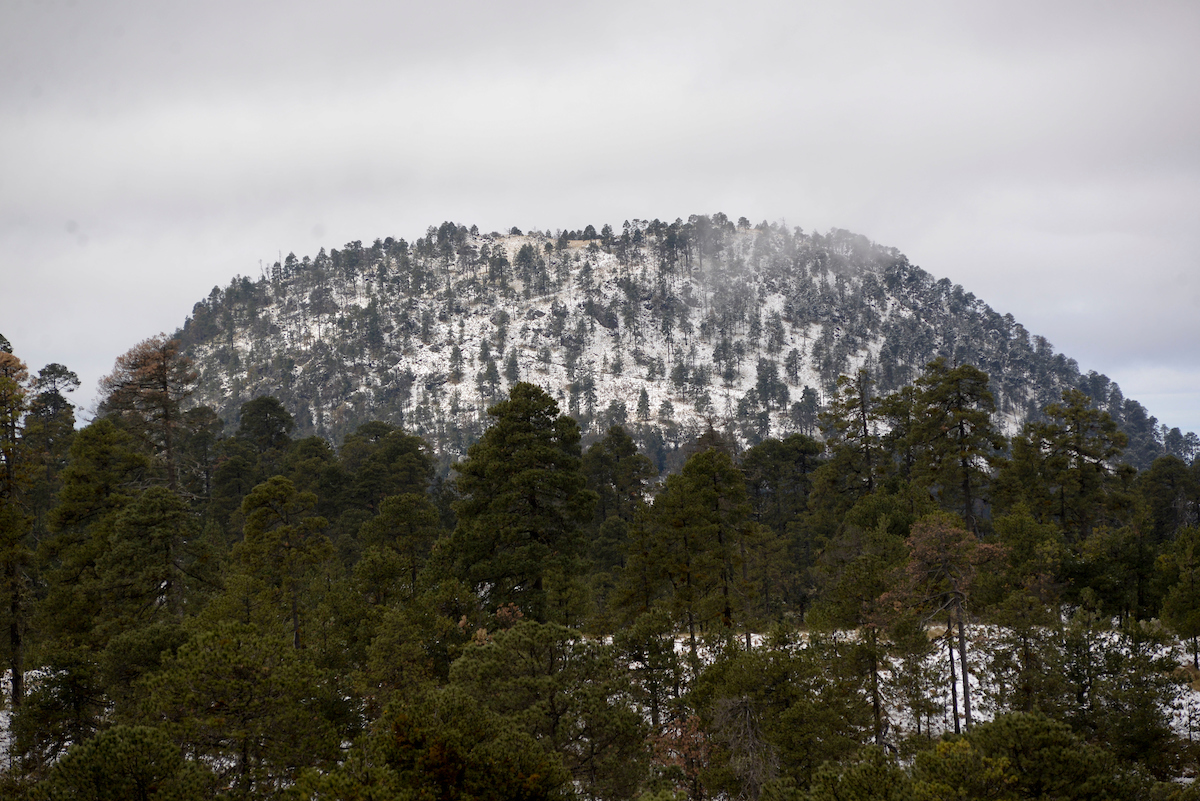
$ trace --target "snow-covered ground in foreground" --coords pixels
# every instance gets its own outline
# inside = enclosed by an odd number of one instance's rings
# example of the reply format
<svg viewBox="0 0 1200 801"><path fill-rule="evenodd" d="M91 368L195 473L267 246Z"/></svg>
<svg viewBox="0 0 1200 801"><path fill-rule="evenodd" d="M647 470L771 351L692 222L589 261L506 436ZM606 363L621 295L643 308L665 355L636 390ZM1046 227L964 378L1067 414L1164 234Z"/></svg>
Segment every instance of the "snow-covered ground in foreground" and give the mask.
<svg viewBox="0 0 1200 801"><path fill-rule="evenodd" d="M886 741L893 744L905 736L918 733L935 737L954 730L955 707L949 681L948 657L944 642L944 628L931 627L929 633L936 646L919 667L927 673L926 696L929 702L927 712L919 723L896 690L895 681L900 673L914 667L893 659L881 673L887 704L886 715L888 726ZM997 708L995 701L997 694L996 677L988 671L989 648L1002 632L996 627L980 625L973 628L968 649L968 661L973 721L978 722L990 720L1003 710ZM1157 650L1157 654L1168 657L1181 668L1176 675L1176 691L1168 706L1173 727L1177 735L1191 742L1200 737L1200 677L1191 671L1191 656L1175 644ZM0 706L0 771L12 769L14 757L11 724L11 671L6 671L0 678L0 690L3 694L3 702ZM962 670L956 648L954 652L958 717L961 725L963 716L963 691ZM677 636L674 648L685 663L690 649L687 636ZM27 692L35 690L42 671L34 670L26 674ZM702 662L712 661L713 653L707 645L699 644L698 654ZM751 647L760 648L766 646L764 635L751 635ZM1116 635L1112 632L1100 632L1097 639L1106 639L1111 643ZM832 635L842 639L853 639L856 635L852 632Z"/></svg>

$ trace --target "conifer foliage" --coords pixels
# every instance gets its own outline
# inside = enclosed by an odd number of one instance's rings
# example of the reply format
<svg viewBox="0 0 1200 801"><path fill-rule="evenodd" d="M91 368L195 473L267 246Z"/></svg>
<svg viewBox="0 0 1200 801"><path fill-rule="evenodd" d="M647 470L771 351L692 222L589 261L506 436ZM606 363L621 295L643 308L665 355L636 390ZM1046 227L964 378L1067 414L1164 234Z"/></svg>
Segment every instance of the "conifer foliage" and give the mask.
<svg viewBox="0 0 1200 801"><path fill-rule="evenodd" d="M571 586L578 578L583 545L580 531L591 517L597 494L587 489L581 465L579 428L574 420L559 414L556 402L543 390L531 384L517 384L507 399L488 409L495 422L468 452L467 459L456 466L456 488L461 498L455 508L459 522L449 546L459 575L482 595L489 611L512 603L537 622L546 622L559 604L568 603Z"/></svg>
<svg viewBox="0 0 1200 801"><path fill-rule="evenodd" d="M192 394L198 374L191 368L191 360L179 352L179 340L160 335L145 340L117 359L113 372L101 380L101 387L106 396L101 405L101 414L119 416L136 432L159 448L165 465L168 486L173 492L177 487L177 450L180 430L183 424L183 402Z"/></svg>
<svg viewBox="0 0 1200 801"><path fill-rule="evenodd" d="M696 372L685 329L675 328L670 363L681 406L664 408L653 428L615 403L601 413L585 359L560 397L583 415L604 413L607 426L583 425L537 382L496 383L486 426L457 462L396 422L364 421L336 441L304 433L278 397L248 399L225 426L211 408L188 404L196 373L169 339L151 338L119 359L97 418L75 431L68 369L52 363L34 377L17 356L0 348L0 652L10 676L0 796L25 801L67 798L204 799L637 799L1194 798L1195 749L1200 464L1166 453L1142 471L1121 462L1126 441L1109 413L1082 392L1068 388L1010 439L1001 435L996 387L981 367L937 359L895 387L863 370L842 378L812 431L771 438L782 376L763 364L754 421L686 430L675 421ZM428 259L460 259L497 286L552 286L560 246L482 257L456 228L444 229ZM664 283L720 259L722 226L696 223L693 242L658 250ZM584 240L629 263L649 241L632 226ZM625 311L605 307L591 277L576 288L597 329L618 331ZM781 351L785 319L748 313L746 333ZM502 336L488 341L488 359L505 361L520 347ZM311 311L332 329L335 303L320 293ZM737 373L738 349L732 337L721 366Z"/></svg>

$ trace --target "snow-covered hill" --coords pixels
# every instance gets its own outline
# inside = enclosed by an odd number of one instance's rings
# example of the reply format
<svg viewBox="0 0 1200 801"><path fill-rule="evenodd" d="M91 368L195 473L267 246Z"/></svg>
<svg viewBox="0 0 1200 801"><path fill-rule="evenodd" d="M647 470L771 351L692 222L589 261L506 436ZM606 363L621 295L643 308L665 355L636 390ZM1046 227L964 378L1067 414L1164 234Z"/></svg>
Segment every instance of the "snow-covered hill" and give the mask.
<svg viewBox="0 0 1200 801"><path fill-rule="evenodd" d="M1102 375L1081 375L1075 362L947 279L936 280L896 251L837 228L823 235L775 224L733 223L720 214L667 223L635 220L614 231L489 233L447 222L411 243L390 238L276 264L257 279L238 278L197 305L180 333L202 376L196 402L210 404L234 427L241 403L263 394L277 395L296 416L298 434L318 433L336 440L370 418L398 423L426 438L444 460L453 460L486 426L486 408L518 379L545 386L590 434L623 421L662 464L665 453L712 425L747 443L796 431L815 432L816 410L834 393L838 375L868 369L884 393L911 381L937 355L989 372L1002 428L1012 432L1070 385L1080 387L1124 425L1134 461L1146 461L1162 449L1157 423Z"/></svg>

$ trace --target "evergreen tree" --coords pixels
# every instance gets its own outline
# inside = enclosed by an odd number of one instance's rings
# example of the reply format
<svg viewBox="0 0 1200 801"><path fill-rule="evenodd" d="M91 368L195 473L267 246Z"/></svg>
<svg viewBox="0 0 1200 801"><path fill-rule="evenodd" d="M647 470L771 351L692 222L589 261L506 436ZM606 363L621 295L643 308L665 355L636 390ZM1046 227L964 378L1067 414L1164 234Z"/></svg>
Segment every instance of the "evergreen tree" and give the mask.
<svg viewBox="0 0 1200 801"><path fill-rule="evenodd" d="M991 702L998 708L1060 716L1063 697L1061 672L1057 670L1059 641L1061 637L1062 565L1068 555L1059 529L1051 523L1038 523L1022 504L1009 514L997 517L994 522L997 543L1004 549L1001 558L978 576L976 594L983 602L988 621L997 624L996 633L985 645L989 661Z"/></svg>
<svg viewBox="0 0 1200 801"><path fill-rule="evenodd" d="M107 557L120 514L136 501L148 483L149 461L137 448L134 438L106 419L98 419L77 433L72 443L70 463L61 473L63 486L50 519L51 536L40 544L39 552L48 584L48 591L39 608L39 628L66 648L77 646L102 647L110 631L94 624L93 617L105 610L99 563Z"/></svg>
<svg viewBox="0 0 1200 801"><path fill-rule="evenodd" d="M1108 617L1100 618L1092 608L1080 607L1064 629L1061 662L1055 667L1064 678L1067 702L1062 706L1062 718L1077 734L1106 748L1125 765L1139 765L1159 779L1178 774L1182 744L1172 725L1181 685L1173 675L1178 666L1177 656L1169 645L1169 639L1157 626L1131 619L1116 627Z"/></svg>
<svg viewBox="0 0 1200 801"><path fill-rule="evenodd" d="M655 472L649 459L638 452L636 444L623 427L614 424L603 438L591 446L583 457L582 468L587 478L588 488L597 493L595 523L600 524L613 516L629 524L643 507L649 481L654 477Z"/></svg>
<svg viewBox="0 0 1200 801"><path fill-rule="evenodd" d="M277 798L284 786L294 781L304 767L333 764L339 753L337 736L329 720L322 713L324 692L320 676L302 652L289 647L287 642L264 634L244 624L223 621L214 628L199 632L167 661L162 670L147 678L144 684L144 719L162 728L183 751L213 768L221 785L229 787L232 799Z"/></svg>
<svg viewBox="0 0 1200 801"><path fill-rule="evenodd" d="M613 644L619 662L625 665L634 701L643 717L649 715L652 733L659 734L672 700L677 696L682 677L682 665L675 647L674 631L670 615L661 608L650 611L648 608L614 635Z"/></svg>
<svg viewBox="0 0 1200 801"><path fill-rule="evenodd" d="M280 476L275 476L253 489L243 502L241 511L245 519L244 538L231 555L233 575L226 583L224 598L205 612L211 620L225 612L225 618L256 623L260 620L286 622L293 648L299 649L306 645L305 626L312 614L313 603L307 592L314 579L314 569L328 560L332 553L331 544L323 532L328 524L326 519L315 514L317 501L315 494L298 492L289 480ZM260 619L252 610L257 606L267 615Z"/></svg>
<svg viewBox="0 0 1200 801"><path fill-rule="evenodd" d="M961 739L939 743L936 749L918 755L913 772L915 798L967 798L1112 799L1149 797L1149 782L1136 772L1118 764L1112 755L1078 737L1065 725L1037 714L1009 713L977 727Z"/></svg>
<svg viewBox="0 0 1200 801"><path fill-rule="evenodd" d="M857 754L853 759L827 763L814 773L807 797L811 801L913 801L914 797L911 778L891 755L881 748L867 748Z"/></svg>
<svg viewBox="0 0 1200 801"><path fill-rule="evenodd" d="M113 572L113 551L123 549L119 528L123 513L137 503L146 484L149 463L132 438L108 420L100 419L78 432L70 446L70 464L61 472L62 488L48 521L50 532L39 544L37 557L45 587L30 628L37 631L37 665L46 673L13 720L15 747L34 773L55 761L73 743L81 742L97 730L111 703L101 665L108 655L122 656L118 638L154 620L160 595L153 591L148 606L127 603L125 578ZM143 562L127 566L130 574L151 567Z"/></svg>
<svg viewBox="0 0 1200 801"><path fill-rule="evenodd" d="M1023 500L1038 520L1056 522L1065 532L1069 541L1076 542L1087 538L1097 524L1105 520L1114 507L1114 462L1121 454L1127 439L1107 413L1093 408L1085 395L1076 389L1063 392L1062 402L1048 405L1045 410L1046 420L1026 424L1021 435L1012 440L1012 460L1002 466L999 478L1005 503Z"/></svg>
<svg viewBox="0 0 1200 801"><path fill-rule="evenodd" d="M279 400L271 396L262 396L246 403L241 406L237 436L251 443L260 454L273 450L286 449L290 442L289 436L294 427L294 420Z"/></svg>
<svg viewBox="0 0 1200 801"><path fill-rule="evenodd" d="M800 400L792 404L789 413L789 417L800 433L810 437L816 433L819 411L819 403L816 391L809 386L805 386L802 391Z"/></svg>
<svg viewBox="0 0 1200 801"><path fill-rule="evenodd" d="M1165 455L1155 460L1148 469L1139 473L1135 486L1148 508L1152 526L1151 537L1156 544L1170 541L1181 528L1200 523L1200 483L1196 480L1200 473L1192 469L1181 459L1172 455Z"/></svg>
<svg viewBox="0 0 1200 801"><path fill-rule="evenodd" d="M783 440L767 439L747 451L740 465L744 474L755 521L769 529L778 542L785 544L786 558L776 560L779 587L773 589L773 582L765 582L761 588L764 607L784 601L803 611L807 592L806 571L811 567L815 549L805 521L814 472L820 464L821 444L802 434L794 434Z"/></svg>
<svg viewBox="0 0 1200 801"><path fill-rule="evenodd" d="M871 714L858 664L837 641L814 633L804 646L783 637L756 649L725 648L696 680L686 700L697 712L711 750L701 775L711 796L769 798L785 794L789 788L807 788L815 772L826 762L844 759L856 753L871 733Z"/></svg>
<svg viewBox="0 0 1200 801"><path fill-rule="evenodd" d="M75 432L75 418L73 406L63 394L73 392L80 384L78 376L61 364L53 363L40 370L29 395L28 413L23 422L22 438L34 466L31 485L27 493L29 512L33 517L34 535L40 539L47 535L49 514L60 486L59 473L67 464L70 444Z"/></svg>
<svg viewBox="0 0 1200 801"><path fill-rule="evenodd" d="M893 600L886 595L894 586L896 569L903 564L906 555L903 539L889 531L886 520L880 520L874 528L862 529L850 525L823 550L817 573L821 586L820 598L807 617L811 625L828 631L857 630L869 681L868 691L872 706L874 743L882 747L888 725L882 673L889 670L886 643L889 628L898 616Z"/></svg>
<svg viewBox="0 0 1200 801"><path fill-rule="evenodd" d="M207 572L192 551L198 533L195 518L181 499L163 487L151 487L134 500L114 520L107 546L97 558L96 572L103 603L103 617L127 621L121 626L139 625L163 616L182 619L188 599L187 584L204 581ZM208 582L212 585L214 576L208 575Z"/></svg>
<svg viewBox="0 0 1200 801"><path fill-rule="evenodd" d="M437 510L427 496L414 493L404 493L385 498L380 505L379 514L364 523L358 534L367 547L381 549L396 560L397 574L394 579L410 599L418 592L418 578L441 531ZM379 592L387 592L381 587Z"/></svg>
<svg viewBox="0 0 1200 801"><path fill-rule="evenodd" d="M862 370L853 378L842 376L838 378L839 393L820 417L829 459L815 472L811 506L822 519L821 524L828 530L835 528L838 521L859 499L873 492L881 459L878 429L878 402L873 393L873 382L866 370Z"/></svg>
<svg viewBox="0 0 1200 801"><path fill-rule="evenodd" d="M951 694L955 701L955 733L959 732L956 681L953 665L954 655L954 633L957 628L957 645L963 692L963 719L968 730L973 722L969 667L967 660L967 611L979 565L999 558L1000 552L997 546L979 543L975 536L965 531L956 517L942 513L925 516L913 525L908 538L909 553L901 585L893 597L895 601L920 612L926 622L942 619L946 621L947 651L951 666Z"/></svg>
<svg viewBox="0 0 1200 801"><path fill-rule="evenodd" d="M923 443L916 430L923 424L922 415L925 410L922 405L920 388L914 385L908 385L882 398L879 403L878 414L887 432L881 436L881 447L888 457L882 471L885 475L906 482L912 481L917 470L920 451Z"/></svg>
<svg viewBox="0 0 1200 801"><path fill-rule="evenodd" d="M770 412L773 406L779 409L786 409L789 399L788 385L779 379L777 363L769 359L759 359L757 364L755 388L759 399L766 411Z"/></svg>
<svg viewBox="0 0 1200 801"><path fill-rule="evenodd" d="M650 416L650 405L648 393L645 387L641 387L639 391L637 406L637 416L638 420L644 422L649 420Z"/></svg>
<svg viewBox="0 0 1200 801"><path fill-rule="evenodd" d="M541 623L551 618L554 594L565 592L577 575L582 547L579 528L591 518L597 495L586 489L579 451L580 430L574 420L559 414L556 402L539 387L520 382L510 390L509 398L487 410L496 421L468 451L467 460L455 465L457 490L461 498L455 505L459 523L448 545L456 574L480 594L491 612L513 602L530 618Z"/></svg>
<svg viewBox="0 0 1200 801"><path fill-rule="evenodd" d="M986 373L970 365L949 368L941 358L930 363L917 384L920 406L911 435L917 445L917 461L914 478L930 488L935 487L943 507L961 511L963 519L972 532L979 534L977 502L982 499L983 488L990 475L990 464L1004 446L1004 440L995 430L991 421L994 405Z"/></svg>
<svg viewBox="0 0 1200 801"><path fill-rule="evenodd" d="M51 801L72 801L85 798L97 801L125 801L132 798L141 801L193 801L206 797L214 790L213 776L198 762L187 758L162 730L151 727L118 725L101 733L92 739L75 745L52 768L45 782L38 789L38 797Z"/></svg>
<svg viewBox="0 0 1200 801"><path fill-rule="evenodd" d="M512 350L505 359L504 376L510 385L516 384L520 379L520 369L516 350Z"/></svg>
<svg viewBox="0 0 1200 801"><path fill-rule="evenodd" d="M1180 638L1189 643L1192 655L1193 669L1200 671L1200 528L1190 527L1179 532L1169 551L1162 558L1167 568L1173 570L1177 577L1167 594L1162 606L1162 617L1167 624Z"/></svg>
<svg viewBox="0 0 1200 801"><path fill-rule="evenodd" d="M6 619L5 660L12 675L11 700L14 708L19 707L24 697L24 671L27 581L27 570L32 554L30 537L33 521L27 510L29 505L27 496L34 483L33 466L23 425L27 406L28 371L23 363L9 351L0 351L0 566L2 570L3 606L1 619Z"/></svg>
<svg viewBox="0 0 1200 801"><path fill-rule="evenodd" d="M191 500L193 507L207 509L213 494L213 487L218 464L222 430L225 426L210 406L197 406L184 413L184 431L180 446L180 485L183 496Z"/></svg>
<svg viewBox="0 0 1200 801"><path fill-rule="evenodd" d="M712 448L689 457L680 474L668 476L665 487L655 499L652 513L655 541L653 558L670 582L669 603L675 617L686 629L692 658L696 658L698 637L705 628L730 639L734 634L734 625L749 625L747 614L754 591L747 566L748 554L763 538L763 530L751 520L751 509L745 487L745 478L727 453Z"/></svg>
<svg viewBox="0 0 1200 801"><path fill-rule="evenodd" d="M590 489L597 494L598 502L588 533L592 597L603 617L618 582L617 574L623 565L629 531L646 507L645 498L649 489L649 483L656 471L648 458L639 453L635 444L626 431L618 425L613 425L603 439L593 444L584 455L582 466Z"/></svg>
<svg viewBox="0 0 1200 801"><path fill-rule="evenodd" d="M174 492L177 488L177 472L176 449L183 419L182 404L192 394L198 374L193 370L191 360L180 353L180 341L162 334L143 341L117 359L112 373L101 380L101 388L105 395L98 407L102 416L111 416L121 420L150 445L163 461L168 487Z"/></svg>
<svg viewBox="0 0 1200 801"><path fill-rule="evenodd" d="M516 798L526 801L567 801L571 796L572 776L557 754L459 686L406 695L387 708L369 737L368 752L371 762L381 761L387 773L371 779L382 788L375 797L394 798L397 788L431 798L453 801L506 801ZM345 792L344 780L333 787L336 793Z"/></svg>
<svg viewBox="0 0 1200 801"><path fill-rule="evenodd" d="M347 437L339 453L341 465L346 474L346 503L372 513L377 513L384 498L409 493L422 495L427 493L434 474L434 464L422 439L381 423L370 423L362 426L353 434Z"/></svg>
<svg viewBox="0 0 1200 801"><path fill-rule="evenodd" d="M488 643L468 647L451 668L451 685L463 688L488 708L556 753L587 795L618 799L633 797L638 788L645 759L645 723L628 703L627 685L617 670L612 646L590 641L577 632L555 624L519 621L510 629L497 632Z"/></svg>

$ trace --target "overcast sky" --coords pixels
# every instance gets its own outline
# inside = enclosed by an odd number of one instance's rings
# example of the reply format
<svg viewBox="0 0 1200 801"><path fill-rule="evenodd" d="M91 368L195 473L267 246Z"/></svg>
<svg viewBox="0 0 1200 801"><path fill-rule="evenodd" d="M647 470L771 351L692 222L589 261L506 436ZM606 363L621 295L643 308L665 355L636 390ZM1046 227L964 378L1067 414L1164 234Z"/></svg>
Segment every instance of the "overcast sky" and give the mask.
<svg viewBox="0 0 1200 801"><path fill-rule="evenodd" d="M1200 2L1176 2L614 2L288 2L128 0L1 0L0 25L0 330L34 371L53 360L78 371L85 384L74 399L88 407L115 358L146 336L178 328L196 302L237 274L258 277L261 263L388 235L413 239L444 220L492 228L555 229L716 212L819 230L846 228L903 251L912 262L971 291L1089 369L1105 373L1166 424L1200 432Z"/></svg>

